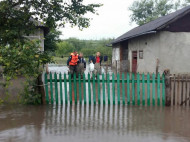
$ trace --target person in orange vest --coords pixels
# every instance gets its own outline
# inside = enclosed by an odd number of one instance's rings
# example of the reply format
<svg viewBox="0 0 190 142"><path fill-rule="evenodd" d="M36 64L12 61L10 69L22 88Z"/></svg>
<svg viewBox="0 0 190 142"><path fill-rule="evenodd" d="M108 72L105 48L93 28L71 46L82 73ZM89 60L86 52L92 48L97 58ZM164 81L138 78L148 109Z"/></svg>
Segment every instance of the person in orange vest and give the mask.
<svg viewBox="0 0 190 142"><path fill-rule="evenodd" d="M77 66L80 58L78 54L77 55L77 51L75 51L72 53L71 54L67 61L67 65L69 69L69 73L71 74L71 78L73 78L73 75L75 72L77 77L78 75L77 70Z"/></svg>

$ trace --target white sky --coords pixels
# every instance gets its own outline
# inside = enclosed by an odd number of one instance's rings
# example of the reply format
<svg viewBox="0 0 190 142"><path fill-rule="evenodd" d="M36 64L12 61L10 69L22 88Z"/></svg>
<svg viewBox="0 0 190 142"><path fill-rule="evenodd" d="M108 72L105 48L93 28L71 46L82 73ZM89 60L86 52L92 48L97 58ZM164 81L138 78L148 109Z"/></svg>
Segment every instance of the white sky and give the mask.
<svg viewBox="0 0 190 142"><path fill-rule="evenodd" d="M62 32L61 39L66 39L70 37L75 37L81 39L95 39L93 40L104 38L115 38L119 36L128 31L136 26L134 23L130 25L130 17L129 17L131 13L128 9L128 8L132 3L135 0L83 0L90 3L99 3L103 4L103 6L99 8L97 8L99 15L91 15L91 18L93 18L90 23L90 27L81 31L76 27L72 28L68 25L64 28L62 28L58 29Z"/></svg>

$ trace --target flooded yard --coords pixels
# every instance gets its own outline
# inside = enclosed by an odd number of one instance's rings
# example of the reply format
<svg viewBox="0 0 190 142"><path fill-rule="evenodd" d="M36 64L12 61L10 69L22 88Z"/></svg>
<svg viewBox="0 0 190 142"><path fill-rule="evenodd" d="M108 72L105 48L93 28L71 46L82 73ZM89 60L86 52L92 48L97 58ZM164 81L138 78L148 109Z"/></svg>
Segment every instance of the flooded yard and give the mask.
<svg viewBox="0 0 190 142"><path fill-rule="evenodd" d="M113 142L117 141L120 142L124 141L137 142L190 142L190 125L189 121L190 115L190 109L186 107L146 107L124 106L117 106L108 105L102 106L96 105L88 106L90 105L67 106L63 105L53 106L52 105L46 106L1 105L0 108L0 141L5 142L60 142L64 141L81 142L95 142L99 141L104 142Z"/></svg>

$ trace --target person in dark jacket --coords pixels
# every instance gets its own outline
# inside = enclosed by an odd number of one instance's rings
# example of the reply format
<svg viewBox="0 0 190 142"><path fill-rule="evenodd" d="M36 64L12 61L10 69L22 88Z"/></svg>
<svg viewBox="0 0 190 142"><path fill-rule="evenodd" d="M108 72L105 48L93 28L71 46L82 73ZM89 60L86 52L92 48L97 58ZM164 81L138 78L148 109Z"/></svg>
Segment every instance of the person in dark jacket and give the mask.
<svg viewBox="0 0 190 142"><path fill-rule="evenodd" d="M71 73L71 78L73 78L73 74L76 73L76 75L78 75L77 70L77 66L80 58L76 51L75 51L72 53L71 54L68 59L67 61L67 65L69 69L69 73Z"/></svg>
<svg viewBox="0 0 190 142"><path fill-rule="evenodd" d="M77 69L77 73L81 75L81 79L83 76L84 72L86 69L86 62L84 56L83 58L83 53L80 53L79 55L79 59Z"/></svg>
<svg viewBox="0 0 190 142"><path fill-rule="evenodd" d="M95 57L91 59L93 60L91 60L94 64L94 71L93 72L97 78L97 73L99 73L100 75L101 71L101 66L102 58L100 52L97 52Z"/></svg>

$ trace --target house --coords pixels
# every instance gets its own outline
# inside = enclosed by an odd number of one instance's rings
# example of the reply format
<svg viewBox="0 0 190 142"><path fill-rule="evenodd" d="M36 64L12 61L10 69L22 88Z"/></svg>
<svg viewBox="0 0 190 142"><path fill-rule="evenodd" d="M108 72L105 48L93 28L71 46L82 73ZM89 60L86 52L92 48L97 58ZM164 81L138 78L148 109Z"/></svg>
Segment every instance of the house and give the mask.
<svg viewBox="0 0 190 142"><path fill-rule="evenodd" d="M21 98L21 97L20 93L24 90L24 86L26 79L23 77L22 76L15 79L12 79L9 86L8 87L4 87L5 80L2 75L3 69L0 65L0 101L3 100L4 100L5 103L19 103ZM36 26L35 29L32 34L27 35L23 36L31 40L36 40L36 39L41 41L40 43L40 47L42 47L38 50L43 51L44 51L44 36L49 33L49 29L40 23L39 22L35 22Z"/></svg>
<svg viewBox="0 0 190 142"><path fill-rule="evenodd" d="M131 30L112 41L112 65L123 71L137 72L141 73L154 72L158 72L162 73L166 69L170 69L170 72L175 74L180 73L186 73L190 72L190 63L189 65L190 57L190 5L184 8L172 13L145 24L137 27Z"/></svg>
<svg viewBox="0 0 190 142"><path fill-rule="evenodd" d="M35 20L31 20L35 22L36 28L33 33L32 33L29 35L25 36L25 37L30 39L33 40L40 40L41 41L40 44L41 49L39 50L44 51L44 40L45 38L44 37L48 34L49 30L49 28L44 26L42 23L38 22L35 21Z"/></svg>

